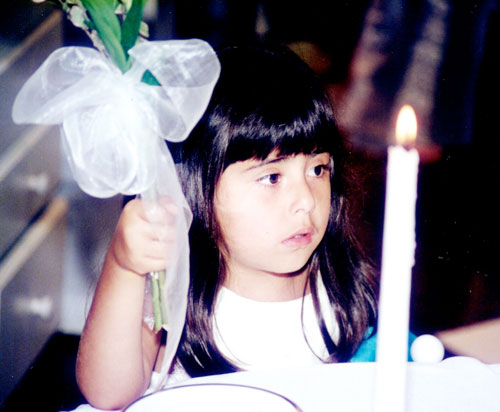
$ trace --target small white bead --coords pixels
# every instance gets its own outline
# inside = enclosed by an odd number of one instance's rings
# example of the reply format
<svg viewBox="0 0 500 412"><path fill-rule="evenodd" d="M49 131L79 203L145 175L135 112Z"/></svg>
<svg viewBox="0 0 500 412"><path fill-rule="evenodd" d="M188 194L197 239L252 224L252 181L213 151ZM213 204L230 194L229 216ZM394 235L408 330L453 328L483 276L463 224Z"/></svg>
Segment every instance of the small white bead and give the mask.
<svg viewBox="0 0 500 412"><path fill-rule="evenodd" d="M444 348L442 344L439 339L432 335L426 334L420 336L415 340L411 346L410 352L412 357L415 362L426 363L437 363L443 360L444 356Z"/></svg>

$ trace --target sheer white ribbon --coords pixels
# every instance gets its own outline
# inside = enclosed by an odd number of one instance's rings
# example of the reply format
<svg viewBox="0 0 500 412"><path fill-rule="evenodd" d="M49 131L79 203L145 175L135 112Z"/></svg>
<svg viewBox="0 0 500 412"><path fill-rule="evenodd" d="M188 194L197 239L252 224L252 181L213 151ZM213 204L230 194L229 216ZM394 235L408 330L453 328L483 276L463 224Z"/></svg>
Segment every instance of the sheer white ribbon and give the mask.
<svg viewBox="0 0 500 412"><path fill-rule="evenodd" d="M167 196L185 213L179 213L177 219L177 263L168 269L165 298L169 322L167 345L162 371L165 376L175 355L184 324L189 280L189 260L188 231L191 220L191 213L182 192L171 155L163 139L175 142L184 140L205 111L220 72L219 61L209 44L198 39L141 42L128 51L133 60L132 68L123 74L97 50L83 47L66 47L54 51L21 89L13 105L13 119L17 123L61 124L66 154L75 179L84 192L96 197L108 197L118 194L141 194L150 220L154 222L154 213L158 196ZM147 69L155 76L162 86L153 86L140 82Z"/></svg>

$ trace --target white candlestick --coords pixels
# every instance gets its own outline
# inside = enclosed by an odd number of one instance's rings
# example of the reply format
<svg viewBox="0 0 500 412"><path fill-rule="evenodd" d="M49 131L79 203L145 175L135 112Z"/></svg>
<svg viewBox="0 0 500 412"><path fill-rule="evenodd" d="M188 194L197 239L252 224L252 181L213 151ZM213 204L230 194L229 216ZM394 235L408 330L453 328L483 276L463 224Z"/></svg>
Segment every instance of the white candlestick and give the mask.
<svg viewBox="0 0 500 412"><path fill-rule="evenodd" d="M389 147L388 155L384 226L381 283L377 341L375 397L375 412L401 412L405 411L406 377L408 353L409 318L412 266L414 265L415 241L415 213L419 157L416 149L407 150L402 145ZM405 106L400 113L396 134L399 143L407 142L406 138L416 139L416 123L414 112L409 106ZM411 112L407 128L399 122L405 122L408 108Z"/></svg>

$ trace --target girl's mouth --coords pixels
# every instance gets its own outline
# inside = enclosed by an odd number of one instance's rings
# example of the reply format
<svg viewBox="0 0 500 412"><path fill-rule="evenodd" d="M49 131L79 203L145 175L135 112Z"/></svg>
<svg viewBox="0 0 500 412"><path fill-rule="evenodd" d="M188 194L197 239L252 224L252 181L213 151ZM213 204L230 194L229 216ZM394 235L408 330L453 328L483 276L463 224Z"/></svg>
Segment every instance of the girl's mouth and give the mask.
<svg viewBox="0 0 500 412"><path fill-rule="evenodd" d="M313 235L313 230L309 229L307 229L299 232L298 232L285 240L282 242L287 246L296 247L305 246L311 243Z"/></svg>

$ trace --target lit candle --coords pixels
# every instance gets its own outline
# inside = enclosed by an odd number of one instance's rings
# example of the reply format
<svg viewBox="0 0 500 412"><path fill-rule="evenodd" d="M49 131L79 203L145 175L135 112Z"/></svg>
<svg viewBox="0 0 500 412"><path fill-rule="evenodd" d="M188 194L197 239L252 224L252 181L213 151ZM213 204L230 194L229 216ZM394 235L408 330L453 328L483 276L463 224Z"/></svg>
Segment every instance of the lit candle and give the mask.
<svg viewBox="0 0 500 412"><path fill-rule="evenodd" d="M414 264L415 244L415 212L419 158L417 150L413 147L417 134L417 125L415 113L411 106L405 105L400 110L396 124L396 146L389 147L388 154L382 261L376 360L375 412L403 412L405 408L407 362L408 354L409 316L412 268Z"/></svg>

